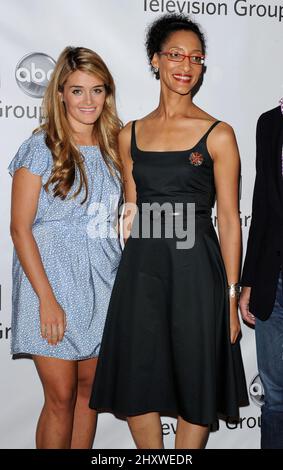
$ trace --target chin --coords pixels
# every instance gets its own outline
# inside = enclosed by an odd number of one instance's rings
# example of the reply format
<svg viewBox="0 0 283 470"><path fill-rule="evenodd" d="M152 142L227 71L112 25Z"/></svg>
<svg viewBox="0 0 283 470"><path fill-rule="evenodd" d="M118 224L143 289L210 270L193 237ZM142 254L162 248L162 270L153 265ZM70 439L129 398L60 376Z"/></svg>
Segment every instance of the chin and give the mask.
<svg viewBox="0 0 283 470"><path fill-rule="evenodd" d="M179 86L177 87L171 88L171 90L178 94L183 95L187 95L191 92L193 87L189 86L191 87L183 86Z"/></svg>
<svg viewBox="0 0 283 470"><path fill-rule="evenodd" d="M174 92L182 95L186 95L190 93L195 85L191 81L189 84L185 84L179 83L174 82L169 85L170 90Z"/></svg>
<svg viewBox="0 0 283 470"><path fill-rule="evenodd" d="M92 125L96 122L97 118L90 118L88 119L80 119L80 123L86 125Z"/></svg>

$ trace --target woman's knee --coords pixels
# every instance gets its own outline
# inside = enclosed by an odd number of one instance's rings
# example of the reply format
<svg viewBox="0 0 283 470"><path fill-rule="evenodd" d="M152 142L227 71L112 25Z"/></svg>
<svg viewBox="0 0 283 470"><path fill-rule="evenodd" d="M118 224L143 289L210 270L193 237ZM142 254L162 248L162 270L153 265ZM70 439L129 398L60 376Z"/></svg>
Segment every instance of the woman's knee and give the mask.
<svg viewBox="0 0 283 470"><path fill-rule="evenodd" d="M74 409L76 400L77 392L75 387L66 387L62 386L51 389L45 390L45 401L46 405L56 413L69 412Z"/></svg>
<svg viewBox="0 0 283 470"><path fill-rule="evenodd" d="M78 395L80 398L84 398L87 400L89 400L92 388L93 381L93 377L91 377L86 375L78 378Z"/></svg>

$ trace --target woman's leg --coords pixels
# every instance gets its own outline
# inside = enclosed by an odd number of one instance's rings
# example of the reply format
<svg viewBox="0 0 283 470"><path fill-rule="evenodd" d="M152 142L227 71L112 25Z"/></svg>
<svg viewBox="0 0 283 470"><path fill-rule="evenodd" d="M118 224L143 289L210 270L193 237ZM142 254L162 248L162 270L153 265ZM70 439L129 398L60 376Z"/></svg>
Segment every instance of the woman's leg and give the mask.
<svg viewBox="0 0 283 470"><path fill-rule="evenodd" d="M40 449L69 449L71 444L74 411L77 389L77 365L76 361L69 361L60 359L37 356L32 356L43 386L45 401L38 423L36 435L36 446Z"/></svg>
<svg viewBox="0 0 283 470"><path fill-rule="evenodd" d="M163 443L161 422L159 413L153 412L140 415L129 417L127 419L130 430L135 443L138 449L163 449Z"/></svg>
<svg viewBox="0 0 283 470"><path fill-rule="evenodd" d="M176 435L175 442L175 449L201 449L205 448L208 438L209 434L209 430L208 426L203 426L190 423L186 421L179 416L178 418Z"/></svg>
<svg viewBox="0 0 283 470"><path fill-rule="evenodd" d="M78 379L77 396L76 400L74 418L71 448L78 449L91 449L95 435L97 415L96 411L89 408L89 401L96 369L97 362L97 358L94 358L78 362Z"/></svg>

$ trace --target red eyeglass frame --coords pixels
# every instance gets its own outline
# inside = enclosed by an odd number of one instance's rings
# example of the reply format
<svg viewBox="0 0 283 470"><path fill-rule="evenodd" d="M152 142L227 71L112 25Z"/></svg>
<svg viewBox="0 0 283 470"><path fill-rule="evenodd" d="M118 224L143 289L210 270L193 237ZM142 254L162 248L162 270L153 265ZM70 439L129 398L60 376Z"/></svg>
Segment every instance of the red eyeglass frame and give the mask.
<svg viewBox="0 0 283 470"><path fill-rule="evenodd" d="M185 58L189 58L189 62L194 65L204 65L205 55L201 54L192 54L188 55L178 52L177 53L181 56L183 57L181 61L177 61L168 57L168 54L172 54L174 52L170 51L161 51L157 54L162 55L166 55L167 59L167 60L175 62L183 62ZM194 62L191 62L190 58L193 56L203 58L203 62L202 64L198 64Z"/></svg>

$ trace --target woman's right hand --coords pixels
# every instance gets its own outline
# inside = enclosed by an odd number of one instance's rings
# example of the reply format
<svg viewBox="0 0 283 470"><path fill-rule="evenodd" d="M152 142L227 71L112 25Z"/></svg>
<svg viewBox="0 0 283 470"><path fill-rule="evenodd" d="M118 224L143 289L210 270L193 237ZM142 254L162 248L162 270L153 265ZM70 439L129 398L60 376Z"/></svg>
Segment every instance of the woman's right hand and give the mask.
<svg viewBox="0 0 283 470"><path fill-rule="evenodd" d="M41 334L43 338L47 340L48 344L53 345L57 345L63 338L65 332L66 326L66 316L64 311L58 303L54 296L51 296L44 299L40 300L40 322Z"/></svg>

